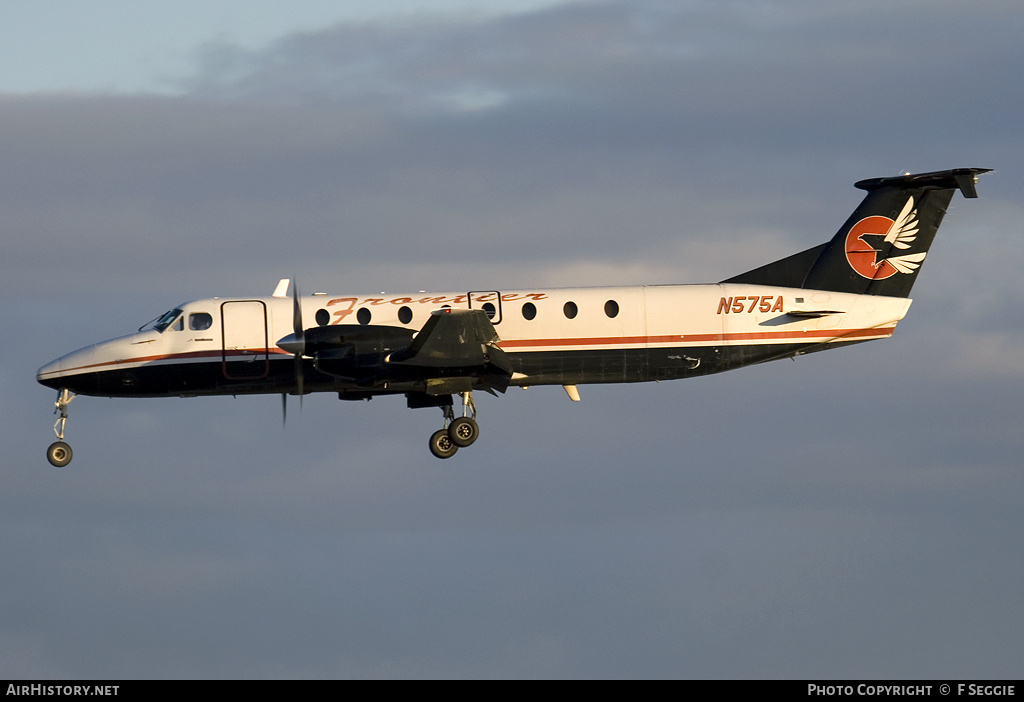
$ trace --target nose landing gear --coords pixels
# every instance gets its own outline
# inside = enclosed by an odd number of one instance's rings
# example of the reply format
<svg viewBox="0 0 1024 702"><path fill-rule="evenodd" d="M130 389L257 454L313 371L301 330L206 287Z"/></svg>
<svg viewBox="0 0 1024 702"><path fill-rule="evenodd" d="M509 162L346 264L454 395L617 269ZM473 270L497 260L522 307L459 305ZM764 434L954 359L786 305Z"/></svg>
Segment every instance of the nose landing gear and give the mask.
<svg viewBox="0 0 1024 702"><path fill-rule="evenodd" d="M55 403L55 413L61 414L54 425L54 431L58 440L50 445L47 450L47 459L54 467L63 467L70 463L72 456L71 446L64 442L64 431L68 416L67 411L68 404L74 399L75 395L66 388L60 388Z"/></svg>
<svg viewBox="0 0 1024 702"><path fill-rule="evenodd" d="M454 455L460 447L467 447L476 441L479 435L479 428L476 421L476 411L471 392L461 392L463 403L463 416L455 418L451 403L442 407L444 414L444 428L435 432L430 439L429 446L432 454L437 458L446 459Z"/></svg>

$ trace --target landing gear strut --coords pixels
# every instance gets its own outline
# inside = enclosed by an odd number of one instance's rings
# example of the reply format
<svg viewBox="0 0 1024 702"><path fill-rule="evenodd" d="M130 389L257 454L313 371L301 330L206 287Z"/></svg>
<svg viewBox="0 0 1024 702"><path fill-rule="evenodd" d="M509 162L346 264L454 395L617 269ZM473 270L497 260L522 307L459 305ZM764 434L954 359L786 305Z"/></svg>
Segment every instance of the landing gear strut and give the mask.
<svg viewBox="0 0 1024 702"><path fill-rule="evenodd" d="M467 447L476 441L479 435L479 428L476 421L476 410L471 391L461 393L463 404L463 416L455 418L451 403L442 407L444 414L444 428L435 432L430 439L429 446L432 454L438 458L445 459L454 455L460 447Z"/></svg>
<svg viewBox="0 0 1024 702"><path fill-rule="evenodd" d="M68 417L67 410L68 405L76 396L66 388L60 388L55 403L55 413L60 415L54 426L54 431L58 440L50 445L47 450L47 459L54 467L63 467L70 463L72 456L71 446L64 442L64 434L66 422Z"/></svg>

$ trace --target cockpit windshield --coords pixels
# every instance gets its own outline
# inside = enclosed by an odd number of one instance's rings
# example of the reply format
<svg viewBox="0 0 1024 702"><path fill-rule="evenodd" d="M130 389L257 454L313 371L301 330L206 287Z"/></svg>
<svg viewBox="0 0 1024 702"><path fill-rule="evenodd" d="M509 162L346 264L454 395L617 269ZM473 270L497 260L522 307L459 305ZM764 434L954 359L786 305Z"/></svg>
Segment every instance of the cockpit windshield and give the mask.
<svg viewBox="0 0 1024 702"><path fill-rule="evenodd" d="M143 325L139 330L141 331L145 329L150 328L162 333L166 329L182 314L182 309L176 308L165 313L157 319Z"/></svg>

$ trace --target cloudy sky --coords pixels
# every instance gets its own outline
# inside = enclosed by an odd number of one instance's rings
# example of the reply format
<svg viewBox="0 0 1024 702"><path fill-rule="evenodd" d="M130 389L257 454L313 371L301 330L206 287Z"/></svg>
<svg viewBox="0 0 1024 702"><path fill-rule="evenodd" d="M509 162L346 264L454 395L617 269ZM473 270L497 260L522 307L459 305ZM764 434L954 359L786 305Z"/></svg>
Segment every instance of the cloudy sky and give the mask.
<svg viewBox="0 0 1024 702"><path fill-rule="evenodd" d="M1 372L0 678L327 677L827 677L942 678L1019 677L1024 638L1024 441L1020 429L1024 400L1024 171L1024 13L1016 0L502 1L240 3L218 0L170 4L50 1L5 3L0 13L0 317L6 341ZM852 182L871 177L965 166L991 168L974 201L956 197L914 292L915 303L891 340L685 382L581 388L582 403L571 403L557 386L479 398L482 439L448 462L430 457L425 441L442 417L389 398L358 404L310 395L282 429L279 398L75 399L67 429L75 460L61 471L48 466L53 394L34 380L35 369L62 353L127 332L181 301L211 296L270 294L278 278L297 275L306 291L355 292L716 281L828 239L861 199Z"/></svg>

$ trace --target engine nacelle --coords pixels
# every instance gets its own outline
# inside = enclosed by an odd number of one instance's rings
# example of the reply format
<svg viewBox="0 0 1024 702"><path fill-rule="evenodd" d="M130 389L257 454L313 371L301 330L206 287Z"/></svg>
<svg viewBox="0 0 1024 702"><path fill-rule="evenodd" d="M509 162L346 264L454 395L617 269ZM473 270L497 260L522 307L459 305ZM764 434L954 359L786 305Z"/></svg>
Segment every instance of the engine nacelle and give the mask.
<svg viewBox="0 0 1024 702"><path fill-rule="evenodd" d="M392 353L405 350L411 345L416 332L405 328L380 325L335 325L313 328L304 331L305 343L305 355L314 357L317 370L326 374L346 378L360 378L381 367Z"/></svg>

